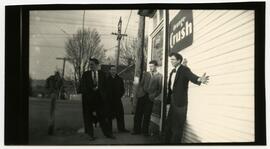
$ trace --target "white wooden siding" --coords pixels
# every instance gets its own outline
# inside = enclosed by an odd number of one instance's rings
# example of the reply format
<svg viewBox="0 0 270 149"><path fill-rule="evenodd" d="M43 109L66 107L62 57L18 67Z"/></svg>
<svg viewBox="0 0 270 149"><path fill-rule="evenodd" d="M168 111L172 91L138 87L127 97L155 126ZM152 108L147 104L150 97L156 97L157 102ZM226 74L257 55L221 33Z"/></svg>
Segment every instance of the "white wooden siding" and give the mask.
<svg viewBox="0 0 270 149"><path fill-rule="evenodd" d="M193 34L193 44L180 52L188 61L188 65L195 74L202 75L205 71L210 77L210 81L208 85L197 86L191 83L189 89L189 99L187 121L187 125L183 142L254 142L254 11L242 10L193 10L194 31ZM170 19L179 11L170 11ZM169 73L171 69L171 65L169 62Z"/></svg>

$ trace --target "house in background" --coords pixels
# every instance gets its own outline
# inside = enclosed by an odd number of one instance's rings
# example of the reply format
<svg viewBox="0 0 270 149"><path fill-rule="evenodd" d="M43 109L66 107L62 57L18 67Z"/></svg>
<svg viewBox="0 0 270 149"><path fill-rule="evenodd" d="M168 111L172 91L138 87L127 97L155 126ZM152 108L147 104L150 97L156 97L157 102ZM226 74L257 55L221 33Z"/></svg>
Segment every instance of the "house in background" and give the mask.
<svg viewBox="0 0 270 149"><path fill-rule="evenodd" d="M50 94L49 96L46 86L46 80L39 80L33 79L32 81L31 79L30 87L31 91L29 96L33 97L44 98L50 98ZM76 94L75 86L74 85L74 81L70 80L64 80L63 89L63 90L61 94L61 98L59 99L68 100L72 99L74 98L69 97Z"/></svg>

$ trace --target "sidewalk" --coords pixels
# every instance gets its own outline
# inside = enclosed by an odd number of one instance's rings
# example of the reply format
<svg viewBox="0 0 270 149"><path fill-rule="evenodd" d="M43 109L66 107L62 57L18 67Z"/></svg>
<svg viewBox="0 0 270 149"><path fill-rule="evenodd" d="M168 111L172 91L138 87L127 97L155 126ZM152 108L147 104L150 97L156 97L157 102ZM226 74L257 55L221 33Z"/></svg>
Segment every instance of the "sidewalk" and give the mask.
<svg viewBox="0 0 270 149"><path fill-rule="evenodd" d="M113 130L115 137L116 135L116 139L109 139L105 137L102 133L100 128L98 127L94 129L95 137L96 135L97 139L93 141L88 141L88 136L83 133L79 133L78 131L74 130L61 129L61 128L56 129L56 132L54 136L50 136L46 135L42 136L32 136L31 140L31 144L36 145L46 144L47 145L100 145L144 145L149 144L147 145L159 144L160 142L158 138L153 136L151 137L146 137L142 135L132 135L129 133L118 133L116 127L115 129L116 124L115 120L113 124L114 126ZM126 126L128 130L132 130L133 120L133 115L127 115L125 116Z"/></svg>
<svg viewBox="0 0 270 149"><path fill-rule="evenodd" d="M98 127L94 129L94 133L97 138L95 141L88 141L88 136L83 133L79 133L78 131L82 126L81 107L81 103L73 101L71 102L65 102L61 101L57 103L56 114L56 124L55 135L51 136L47 135L49 112L49 103L47 99L42 100L30 99L29 108L30 119L29 124L29 144L32 145L137 145L149 145L160 144L160 140L156 137L146 137L142 135L132 135L129 133L118 133L116 127L116 120L114 120L113 125L113 132L117 139L109 139L105 137L102 133L100 128ZM131 131L133 126L133 115L129 113L125 113L125 118L126 128Z"/></svg>

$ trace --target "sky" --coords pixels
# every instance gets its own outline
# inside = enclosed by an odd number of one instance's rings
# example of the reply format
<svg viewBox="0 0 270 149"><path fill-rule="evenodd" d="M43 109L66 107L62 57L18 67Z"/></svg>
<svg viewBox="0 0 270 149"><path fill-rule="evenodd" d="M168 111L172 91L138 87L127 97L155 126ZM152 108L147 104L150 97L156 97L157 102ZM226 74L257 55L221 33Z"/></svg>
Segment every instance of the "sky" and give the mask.
<svg viewBox="0 0 270 149"><path fill-rule="evenodd" d="M57 10L51 11L30 11L30 27L29 40L30 44L29 49L30 56L29 61L29 70L30 76L34 79L45 79L49 76L53 74L56 69L62 70L63 65L63 61L59 60L56 60L56 57L65 57L65 42L67 41L67 37L72 36L72 34L75 34L78 29L82 28L83 20L83 10L69 10L61 11ZM117 43L116 36L111 34L113 32L117 32L117 26L120 16L122 19L122 32L127 34L126 40L132 40L137 37L138 29L138 25L139 15L137 15L138 10L85 10L85 28L96 29L100 33L101 37L101 42L104 46L105 49L108 49L107 56L113 56L115 55ZM66 65L65 76L72 75L72 67L68 62Z"/></svg>

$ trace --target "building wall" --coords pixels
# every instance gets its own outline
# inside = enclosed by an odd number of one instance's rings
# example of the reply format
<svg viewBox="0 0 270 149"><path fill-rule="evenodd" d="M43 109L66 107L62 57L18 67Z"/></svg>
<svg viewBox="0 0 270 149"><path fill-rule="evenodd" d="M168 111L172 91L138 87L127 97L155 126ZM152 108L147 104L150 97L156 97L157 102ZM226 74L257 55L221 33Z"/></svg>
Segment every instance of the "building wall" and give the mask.
<svg viewBox="0 0 270 149"><path fill-rule="evenodd" d="M146 21L148 25L147 27L148 35L148 45L147 60L147 64L148 64L150 60L157 60L159 65L157 69L158 72L162 74L164 73L164 69L165 61L164 62L165 57L164 53L165 45L164 36L165 38L164 23L164 15L163 10L157 10L157 11L153 18L149 18L147 17ZM153 106L149 131L151 135L159 135L162 130L162 120L163 114L162 116L163 100L163 88L162 91L160 95L155 99ZM149 67L147 67L147 71L149 71ZM153 40L154 37L157 40ZM152 20L155 19L155 21ZM161 82L164 83L164 82L165 81ZM163 83L162 86L164 86Z"/></svg>
<svg viewBox="0 0 270 149"><path fill-rule="evenodd" d="M180 52L188 61L188 65L195 74L202 75L205 71L210 77L210 81L208 85L196 86L190 82L188 95L189 101L188 107L187 122L184 135L184 142L250 142L254 141L254 11L240 10L193 10L193 21L194 25L193 40L193 44ZM170 18L171 20L178 11L170 11ZM169 62L169 73L171 70L171 65Z"/></svg>

